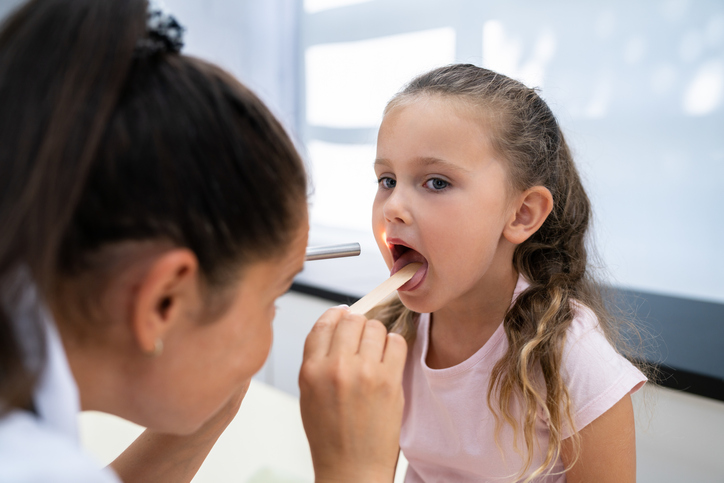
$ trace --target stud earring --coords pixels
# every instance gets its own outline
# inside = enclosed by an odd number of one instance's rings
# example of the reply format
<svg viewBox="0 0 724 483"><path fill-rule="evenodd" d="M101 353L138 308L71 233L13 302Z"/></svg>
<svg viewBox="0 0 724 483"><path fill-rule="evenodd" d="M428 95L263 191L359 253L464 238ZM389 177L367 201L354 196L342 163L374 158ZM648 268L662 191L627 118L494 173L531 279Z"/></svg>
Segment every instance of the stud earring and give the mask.
<svg viewBox="0 0 724 483"><path fill-rule="evenodd" d="M161 338L157 338L154 344L154 348L150 355L153 357L157 357L161 355L163 351L164 345L163 346L163 341Z"/></svg>

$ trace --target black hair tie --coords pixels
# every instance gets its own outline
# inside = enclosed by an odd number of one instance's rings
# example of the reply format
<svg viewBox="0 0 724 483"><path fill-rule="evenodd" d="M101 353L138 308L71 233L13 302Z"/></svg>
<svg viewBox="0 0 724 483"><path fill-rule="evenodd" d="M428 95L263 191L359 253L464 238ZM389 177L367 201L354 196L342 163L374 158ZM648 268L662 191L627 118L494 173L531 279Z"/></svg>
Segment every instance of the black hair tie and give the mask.
<svg viewBox="0 0 724 483"><path fill-rule="evenodd" d="M161 3L157 0L149 0L148 5L146 23L146 36L137 41L135 49L135 57L149 57L160 54L169 53L179 53L184 44L183 39L185 29L173 16L166 12Z"/></svg>

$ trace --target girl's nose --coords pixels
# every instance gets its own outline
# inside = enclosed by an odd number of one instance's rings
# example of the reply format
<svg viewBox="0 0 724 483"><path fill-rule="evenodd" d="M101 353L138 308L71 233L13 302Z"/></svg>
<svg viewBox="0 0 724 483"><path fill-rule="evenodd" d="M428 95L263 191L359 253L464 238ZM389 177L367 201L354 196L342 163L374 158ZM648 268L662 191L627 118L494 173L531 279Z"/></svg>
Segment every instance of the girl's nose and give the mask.
<svg viewBox="0 0 724 483"><path fill-rule="evenodd" d="M393 223L395 222L409 224L413 218L409 207L409 202L404 191L398 187L393 191L387 199L383 207L383 214L387 222Z"/></svg>

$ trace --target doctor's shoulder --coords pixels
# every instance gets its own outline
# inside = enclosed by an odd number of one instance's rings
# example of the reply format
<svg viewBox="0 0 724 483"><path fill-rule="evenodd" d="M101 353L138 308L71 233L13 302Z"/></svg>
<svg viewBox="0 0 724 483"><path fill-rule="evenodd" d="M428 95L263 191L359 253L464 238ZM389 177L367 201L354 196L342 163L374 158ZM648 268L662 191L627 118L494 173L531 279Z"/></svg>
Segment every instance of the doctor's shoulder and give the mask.
<svg viewBox="0 0 724 483"><path fill-rule="evenodd" d="M78 443L44 425L31 413L27 411L15 410L3 415L0 419L0 483L120 483L118 477L109 469L104 468L82 449Z"/></svg>

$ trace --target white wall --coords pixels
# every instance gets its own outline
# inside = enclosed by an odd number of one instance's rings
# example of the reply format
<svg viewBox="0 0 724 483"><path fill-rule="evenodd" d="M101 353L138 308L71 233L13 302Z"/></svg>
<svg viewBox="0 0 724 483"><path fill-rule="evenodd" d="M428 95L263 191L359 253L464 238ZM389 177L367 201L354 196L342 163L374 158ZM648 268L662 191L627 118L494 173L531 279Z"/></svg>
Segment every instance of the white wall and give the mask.
<svg viewBox="0 0 724 483"><path fill-rule="evenodd" d="M297 57L298 15L302 7L297 0L162 0L167 9L186 29L184 53L197 56L213 62L231 72L261 97L292 133L295 129L297 98L297 76L296 71Z"/></svg>

